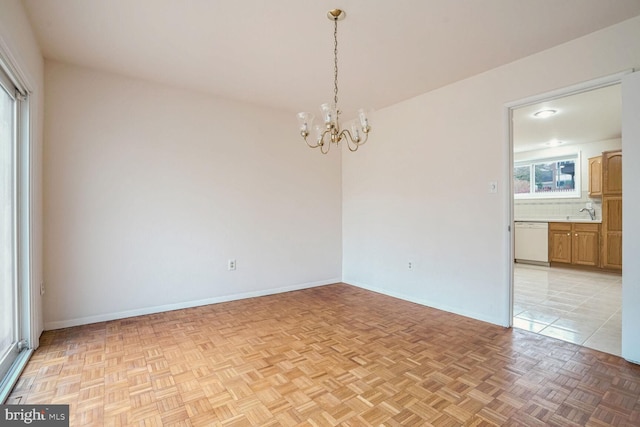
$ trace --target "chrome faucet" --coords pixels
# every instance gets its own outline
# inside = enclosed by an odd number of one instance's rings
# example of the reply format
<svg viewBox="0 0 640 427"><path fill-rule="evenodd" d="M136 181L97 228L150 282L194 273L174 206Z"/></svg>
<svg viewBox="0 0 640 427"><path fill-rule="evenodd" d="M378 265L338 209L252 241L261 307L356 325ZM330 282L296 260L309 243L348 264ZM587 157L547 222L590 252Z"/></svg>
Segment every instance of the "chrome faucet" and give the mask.
<svg viewBox="0 0 640 427"><path fill-rule="evenodd" d="M593 208L583 208L579 210L579 212L583 212L586 211L589 213L591 220L595 220L595 209Z"/></svg>

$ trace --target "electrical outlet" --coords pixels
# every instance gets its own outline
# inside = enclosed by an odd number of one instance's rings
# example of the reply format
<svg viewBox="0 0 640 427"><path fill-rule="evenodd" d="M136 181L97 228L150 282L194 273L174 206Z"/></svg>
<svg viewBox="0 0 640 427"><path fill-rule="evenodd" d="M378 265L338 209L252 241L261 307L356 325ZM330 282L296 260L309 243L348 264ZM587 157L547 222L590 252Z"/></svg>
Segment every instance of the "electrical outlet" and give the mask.
<svg viewBox="0 0 640 427"><path fill-rule="evenodd" d="M228 262L228 270L231 271L236 270L236 260L234 259L229 259Z"/></svg>
<svg viewBox="0 0 640 427"><path fill-rule="evenodd" d="M414 263L411 261L409 261L408 264L408 270L412 270L414 266Z"/></svg>

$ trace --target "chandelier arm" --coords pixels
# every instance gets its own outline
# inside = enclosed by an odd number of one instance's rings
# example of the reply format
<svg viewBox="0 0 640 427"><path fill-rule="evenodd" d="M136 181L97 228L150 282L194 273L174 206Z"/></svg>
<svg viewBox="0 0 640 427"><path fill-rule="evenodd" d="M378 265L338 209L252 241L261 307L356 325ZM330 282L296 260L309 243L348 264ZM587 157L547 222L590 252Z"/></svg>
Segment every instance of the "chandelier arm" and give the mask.
<svg viewBox="0 0 640 427"><path fill-rule="evenodd" d="M331 145L331 139L329 139L329 143L325 141L325 137L327 134L331 135L331 128L327 128L321 135L319 139L318 146L319 147L322 154L326 154L329 152ZM326 152L325 149L325 145L326 147Z"/></svg>
<svg viewBox="0 0 640 427"><path fill-rule="evenodd" d="M363 139L362 137L360 142L358 142L358 146L364 145L367 142L368 138L369 132L364 133L363 131L364 135Z"/></svg>
<svg viewBox="0 0 640 427"><path fill-rule="evenodd" d="M358 148L360 144L360 143L355 141L352 136L349 130L348 129L344 129L339 134L340 138L344 138L346 140L346 144L348 148L351 152L355 152ZM352 148L351 144L353 144L355 148Z"/></svg>
<svg viewBox="0 0 640 427"><path fill-rule="evenodd" d="M305 141L308 146L308 147L313 148L317 148L321 145L320 144L316 144L314 145L310 143L308 142L310 141L308 141L306 136L304 136L304 139Z"/></svg>
<svg viewBox="0 0 640 427"><path fill-rule="evenodd" d="M318 141L315 145L308 142L307 136L303 136L304 139L308 147L312 148L316 148L321 147L325 145L329 145L325 142L325 137L330 131L330 129L326 129L321 135Z"/></svg>
<svg viewBox="0 0 640 427"><path fill-rule="evenodd" d="M330 151L331 143L325 143L323 139L323 143L318 146L320 146L320 150L322 154L326 154ZM324 147L326 146L326 152L324 148Z"/></svg>

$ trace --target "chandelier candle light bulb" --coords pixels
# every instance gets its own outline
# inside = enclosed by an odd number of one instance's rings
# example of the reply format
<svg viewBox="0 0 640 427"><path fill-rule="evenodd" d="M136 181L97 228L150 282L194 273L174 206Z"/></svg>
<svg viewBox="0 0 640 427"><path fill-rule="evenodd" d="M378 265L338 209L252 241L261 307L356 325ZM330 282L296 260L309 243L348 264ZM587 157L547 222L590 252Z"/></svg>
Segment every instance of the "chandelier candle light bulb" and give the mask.
<svg viewBox="0 0 640 427"><path fill-rule="evenodd" d="M339 9L332 9L327 14L328 19L334 22L334 98L333 103L324 103L320 107L324 127L313 123L314 118L313 114L306 112L301 112L297 114L299 125L301 135L310 148L319 148L323 154L328 154L332 142L338 144L343 140L345 140L350 151L355 151L367 141L369 133L371 129L367 115L367 112L363 109L358 110L357 115L357 120L353 120L347 128L341 129L339 121L339 116L341 112L338 108L338 53L337 22L345 18L346 16L345 12ZM307 139L312 127L314 130L315 143L311 142Z"/></svg>

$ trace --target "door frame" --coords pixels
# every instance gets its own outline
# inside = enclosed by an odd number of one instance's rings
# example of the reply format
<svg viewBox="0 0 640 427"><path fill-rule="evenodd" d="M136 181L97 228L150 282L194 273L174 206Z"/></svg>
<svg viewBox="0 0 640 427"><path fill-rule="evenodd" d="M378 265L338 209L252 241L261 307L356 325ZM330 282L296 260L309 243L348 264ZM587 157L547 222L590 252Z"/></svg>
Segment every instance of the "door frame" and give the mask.
<svg viewBox="0 0 640 427"><path fill-rule="evenodd" d="M623 77L633 72L633 68L618 73L591 80L510 102L504 105L504 127L506 134L506 156L507 161L504 172L505 184L504 202L507 207L507 217L508 221L507 234L507 253L509 257L505 274L507 278L509 292L508 299L508 319L504 322L509 328L513 327L514 283L514 210L513 185L513 164L514 160L513 145L513 111L519 108L546 101L577 94L621 83Z"/></svg>

